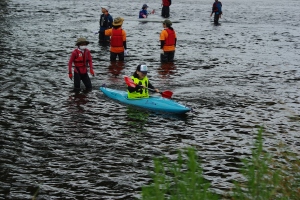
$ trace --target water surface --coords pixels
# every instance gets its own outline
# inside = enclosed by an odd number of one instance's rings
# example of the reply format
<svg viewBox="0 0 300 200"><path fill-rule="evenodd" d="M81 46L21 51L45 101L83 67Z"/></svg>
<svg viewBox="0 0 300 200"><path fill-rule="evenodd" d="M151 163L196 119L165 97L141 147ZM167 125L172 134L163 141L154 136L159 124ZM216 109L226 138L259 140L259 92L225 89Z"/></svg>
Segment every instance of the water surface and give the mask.
<svg viewBox="0 0 300 200"><path fill-rule="evenodd" d="M179 20L173 26L177 33L178 41L174 64L163 64L159 63L159 34L162 29L162 24L153 22L143 23L134 20L143 2L121 2L113 0L106 4L111 7L110 12L114 17L120 16L125 18L123 26L127 33L127 43L130 53L124 63L110 63L108 47L98 45L98 36L93 33L98 29L100 10L99 1L41 0L1 0L0 69L0 81L1 87L0 100L1 160L0 199L30 199L39 188L38 199L132 199L140 197L141 187L150 181L149 172L153 167L152 159L157 156L164 155L174 160L177 149L189 146L195 147L202 162L205 178L211 181L213 190L222 195L232 187L232 181L240 177L238 170L240 159L249 155L259 126L263 125L266 131L264 144L268 152L277 152L277 143L282 142L287 144L290 150L300 155L299 122L300 113L299 62L300 31L298 9L300 5L298 0L264 1L229 0L223 3L223 15L220 26L214 26L210 13L213 2L201 0L175 1L171 7L170 20ZM108 87L123 90L127 89L122 76L131 74L139 63L146 63L149 67L149 77L152 83L161 90L170 90L174 92L173 99L192 108L194 111L182 116L153 113L120 104L107 98L99 91L99 87L104 84ZM76 94L71 91L73 86L72 81L68 79L67 64L76 40L80 36L86 37L90 41L89 48L92 53L96 76L91 78L93 86L93 92ZM161 6L158 2L148 1L149 9L156 9L153 19L160 19Z"/></svg>

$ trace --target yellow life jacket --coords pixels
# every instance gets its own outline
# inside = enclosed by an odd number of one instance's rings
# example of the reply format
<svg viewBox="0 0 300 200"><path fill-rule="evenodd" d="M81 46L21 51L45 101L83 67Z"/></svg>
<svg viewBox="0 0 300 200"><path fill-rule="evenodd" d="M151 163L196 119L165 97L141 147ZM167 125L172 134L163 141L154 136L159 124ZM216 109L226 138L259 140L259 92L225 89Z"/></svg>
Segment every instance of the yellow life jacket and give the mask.
<svg viewBox="0 0 300 200"><path fill-rule="evenodd" d="M142 88L138 89L138 90L131 93L128 90L128 97L129 99L144 98L149 98L149 93L147 88ZM142 85L146 87L148 87L148 79L146 75L142 80L141 80L132 76L131 78L134 82L134 83L138 85Z"/></svg>

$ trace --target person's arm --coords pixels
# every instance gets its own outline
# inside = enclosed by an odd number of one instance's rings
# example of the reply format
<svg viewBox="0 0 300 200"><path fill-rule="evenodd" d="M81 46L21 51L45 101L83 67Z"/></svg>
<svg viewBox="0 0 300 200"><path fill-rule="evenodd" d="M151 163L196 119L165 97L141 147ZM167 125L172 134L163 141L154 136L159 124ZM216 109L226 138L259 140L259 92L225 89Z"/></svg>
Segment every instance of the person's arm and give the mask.
<svg viewBox="0 0 300 200"><path fill-rule="evenodd" d="M163 49L167 35L167 33L165 29L161 31L163 32L160 33L160 40L159 38L161 45L160 43L160 48Z"/></svg>
<svg viewBox="0 0 300 200"><path fill-rule="evenodd" d="M73 63L76 57L76 51L74 50L71 55L68 63L68 74L70 79L72 80L73 79L72 68Z"/></svg>
<svg viewBox="0 0 300 200"><path fill-rule="evenodd" d="M102 15L102 13L100 16L99 23L100 28L101 26Z"/></svg>
<svg viewBox="0 0 300 200"><path fill-rule="evenodd" d="M156 89L155 88L149 81L148 83L148 88L152 89Z"/></svg>
<svg viewBox="0 0 300 200"><path fill-rule="evenodd" d="M108 20L109 18L108 28L112 28L112 25L113 19L111 15L109 15L109 16Z"/></svg>
<svg viewBox="0 0 300 200"><path fill-rule="evenodd" d="M108 29L106 29L104 33L105 33L106 36L112 36L112 28Z"/></svg>
<svg viewBox="0 0 300 200"><path fill-rule="evenodd" d="M135 92L144 87L141 85L136 85L136 87L132 87L128 86L128 90L130 93Z"/></svg>
<svg viewBox="0 0 300 200"><path fill-rule="evenodd" d="M165 41L166 40L160 40L160 44L161 42L160 47L162 49L163 49Z"/></svg>
<svg viewBox="0 0 300 200"><path fill-rule="evenodd" d="M169 1L170 6L172 3L172 1L170 0Z"/></svg>
<svg viewBox="0 0 300 200"><path fill-rule="evenodd" d="M94 74L93 66L92 57L90 51L88 51L87 55L88 53L88 61L90 69L90 72L93 76Z"/></svg>
<svg viewBox="0 0 300 200"><path fill-rule="evenodd" d="M141 85L136 84L135 87L131 87L129 86L127 87L129 92L131 93L137 91L142 88L144 87ZM134 76L130 78L133 80L133 77L138 77L134 75L132 75Z"/></svg>
<svg viewBox="0 0 300 200"><path fill-rule="evenodd" d="M212 16L214 12L215 2L212 7L212 11L210 15L211 16Z"/></svg>
<svg viewBox="0 0 300 200"><path fill-rule="evenodd" d="M157 89L148 81L148 88L155 90L158 94L159 92L159 90Z"/></svg>
<svg viewBox="0 0 300 200"><path fill-rule="evenodd" d="M72 73L72 66L73 62L75 59L76 55L75 51L73 51L69 60L68 65L68 72L71 73Z"/></svg>
<svg viewBox="0 0 300 200"><path fill-rule="evenodd" d="M122 29L122 34L123 44L125 51L127 49L126 36L126 31Z"/></svg>
<svg viewBox="0 0 300 200"><path fill-rule="evenodd" d="M128 91L131 93L137 90L136 89L136 88L128 86Z"/></svg>

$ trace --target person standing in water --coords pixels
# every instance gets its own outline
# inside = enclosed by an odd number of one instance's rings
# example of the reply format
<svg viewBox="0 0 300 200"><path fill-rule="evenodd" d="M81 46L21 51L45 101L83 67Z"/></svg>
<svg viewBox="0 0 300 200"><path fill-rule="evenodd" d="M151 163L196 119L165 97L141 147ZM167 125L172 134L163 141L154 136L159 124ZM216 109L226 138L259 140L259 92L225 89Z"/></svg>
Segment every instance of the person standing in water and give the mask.
<svg viewBox="0 0 300 200"><path fill-rule="evenodd" d="M82 81L88 91L92 90L92 86L91 81L88 75L88 70L87 68L89 67L91 75L94 76L95 74L93 68L92 57L90 51L86 48L89 43L85 38L78 38L76 44L77 48L73 51L69 60L68 65L69 78L72 80L73 78L72 69L74 63L74 90L75 92L79 92L81 90L80 86L80 82Z"/></svg>
<svg viewBox="0 0 300 200"><path fill-rule="evenodd" d="M214 2L212 7L212 11L210 15L211 16L212 16L214 12L214 23L215 25L219 25L219 18L221 18L222 12L222 3L220 1L216 0L214 1L216 2Z"/></svg>
<svg viewBox="0 0 300 200"><path fill-rule="evenodd" d="M139 18L147 18L149 14L147 10L148 7L147 4L143 4L142 8L139 13Z"/></svg>
<svg viewBox="0 0 300 200"><path fill-rule="evenodd" d="M103 6L101 7L102 13L100 16L100 18L99 25L100 23L99 38L99 42L109 42L110 38L109 36L105 36L105 30L112 28L113 17L108 13L109 7L107 6Z"/></svg>
<svg viewBox="0 0 300 200"><path fill-rule="evenodd" d="M162 12L161 16L165 18L168 18L170 15L170 6L172 2L170 1L172 0L162 0Z"/></svg>
<svg viewBox="0 0 300 200"><path fill-rule="evenodd" d="M172 27L172 22L169 20L165 20L164 19L163 24L164 29L161 31L160 36L160 44L161 42L160 49L160 58L161 62L173 62L174 60L175 51L177 39L176 33L174 29Z"/></svg>
<svg viewBox="0 0 300 200"><path fill-rule="evenodd" d="M124 19L120 17L116 17L118 18L115 18L112 25L113 27L114 28L105 30L105 35L110 36L111 36L110 49L110 61L116 61L117 56L119 59L119 61L124 61L124 56L126 56L128 55L126 42L126 34L125 30L122 29L122 26Z"/></svg>

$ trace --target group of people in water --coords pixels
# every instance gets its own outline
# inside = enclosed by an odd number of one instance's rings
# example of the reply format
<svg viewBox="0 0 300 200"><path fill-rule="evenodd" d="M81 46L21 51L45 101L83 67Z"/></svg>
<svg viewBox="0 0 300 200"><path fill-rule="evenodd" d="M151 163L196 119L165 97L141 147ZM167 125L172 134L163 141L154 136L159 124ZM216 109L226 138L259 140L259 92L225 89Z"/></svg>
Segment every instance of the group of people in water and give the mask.
<svg viewBox="0 0 300 200"><path fill-rule="evenodd" d="M119 61L124 61L124 57L128 55L126 40L126 31L122 27L124 18L120 17L113 18L109 13L109 6L102 6L101 9L102 13L100 17L99 42L105 42L110 43L110 61L117 61L117 57ZM86 48L89 43L85 38L78 38L76 44L77 48L73 51L69 60L68 67L69 77L72 81L74 77L74 91L77 92L81 91L80 84L81 80L87 89L85 90L92 90L92 85L88 73L88 66L93 77L95 74L93 68L91 52ZM162 20L163 29L160 34L160 62L173 62L174 60L177 38L176 33L172 26L172 22L168 19ZM159 92L149 81L147 77L147 73L148 69L147 65L143 64L137 66L136 70L131 78L137 86L133 88L128 85L128 98L145 98L149 97L148 88L152 89ZM215 0L212 8L211 17L214 12L214 23L217 24L222 12L222 4L217 0ZM171 0L162 0L162 17L169 17L169 7L171 4ZM139 14L139 18L146 18L149 14L147 10L148 6L144 4Z"/></svg>

